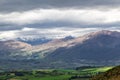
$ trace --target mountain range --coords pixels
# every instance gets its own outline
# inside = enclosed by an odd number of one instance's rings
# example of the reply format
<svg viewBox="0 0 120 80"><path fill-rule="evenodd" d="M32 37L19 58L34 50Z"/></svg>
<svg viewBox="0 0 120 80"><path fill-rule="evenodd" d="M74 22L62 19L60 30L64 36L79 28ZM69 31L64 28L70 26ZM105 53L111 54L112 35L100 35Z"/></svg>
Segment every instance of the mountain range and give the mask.
<svg viewBox="0 0 120 80"><path fill-rule="evenodd" d="M20 66L23 66L32 67L33 63L34 64L34 68L70 68L88 65L118 65L120 62L120 32L115 31L111 31L103 30L102 31L94 32L75 38L74 38L70 36L60 39L57 39L51 40L42 44L33 45L24 41L16 40L0 41L0 59L1 63L3 61L5 62L1 64L4 65L5 65L7 62L8 66L12 66L13 65L9 65L11 63L17 65L13 67L18 67L18 63L20 68ZM20 65L21 64L29 64L27 65ZM30 65L32 66L29 66Z"/></svg>

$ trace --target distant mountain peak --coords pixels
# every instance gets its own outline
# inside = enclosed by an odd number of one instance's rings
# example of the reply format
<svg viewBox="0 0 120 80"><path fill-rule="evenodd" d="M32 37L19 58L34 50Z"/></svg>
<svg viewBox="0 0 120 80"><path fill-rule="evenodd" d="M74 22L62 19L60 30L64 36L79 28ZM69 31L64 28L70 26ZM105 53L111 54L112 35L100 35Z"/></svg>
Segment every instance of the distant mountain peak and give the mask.
<svg viewBox="0 0 120 80"><path fill-rule="evenodd" d="M4 49L8 50L12 50L10 51L15 50L31 50L32 48L33 47L29 44L22 42L14 40L9 40L7 41L0 41L0 45L2 45L0 48L0 50Z"/></svg>
<svg viewBox="0 0 120 80"><path fill-rule="evenodd" d="M93 32L96 34L101 34L110 35L114 33L119 33L117 31L113 31L105 30L100 30L102 31Z"/></svg>
<svg viewBox="0 0 120 80"><path fill-rule="evenodd" d="M105 35L111 36L120 37L120 32L114 31L104 30L100 30L102 31L98 31L90 33L84 36L91 37L91 38L94 37Z"/></svg>
<svg viewBox="0 0 120 80"><path fill-rule="evenodd" d="M67 37L61 39L64 41L66 41L74 39L74 37L72 36L65 36Z"/></svg>

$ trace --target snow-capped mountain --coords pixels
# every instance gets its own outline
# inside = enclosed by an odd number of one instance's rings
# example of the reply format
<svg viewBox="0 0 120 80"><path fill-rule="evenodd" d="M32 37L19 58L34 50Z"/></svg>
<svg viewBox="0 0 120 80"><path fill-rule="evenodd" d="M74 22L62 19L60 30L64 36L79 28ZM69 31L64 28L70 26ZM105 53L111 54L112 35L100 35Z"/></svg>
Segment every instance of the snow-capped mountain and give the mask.
<svg viewBox="0 0 120 80"><path fill-rule="evenodd" d="M52 40L53 39L44 38L46 37L40 38L28 38L24 37L22 38L17 38L16 40L20 41L33 45L38 45L46 43Z"/></svg>

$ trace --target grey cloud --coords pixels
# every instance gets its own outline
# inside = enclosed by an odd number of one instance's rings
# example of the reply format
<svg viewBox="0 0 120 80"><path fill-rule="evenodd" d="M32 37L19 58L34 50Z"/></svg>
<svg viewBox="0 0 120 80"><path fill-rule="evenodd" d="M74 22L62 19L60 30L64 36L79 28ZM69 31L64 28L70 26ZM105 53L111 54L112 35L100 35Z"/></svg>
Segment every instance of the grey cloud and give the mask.
<svg viewBox="0 0 120 80"><path fill-rule="evenodd" d="M8 24L0 25L0 31L4 31L15 30L21 29L25 27L31 28L46 29L52 28L50 29L55 28L67 28L65 29L74 28L104 28L102 29L107 28L109 28L114 27L119 28L120 25L119 22L112 23L106 24L89 24L79 23L75 24L77 23L63 22L50 22L52 23L48 22L50 23L45 22L47 23L40 23L42 24L38 23L33 24L19 25L12 25Z"/></svg>
<svg viewBox="0 0 120 80"><path fill-rule="evenodd" d="M22 11L34 9L41 8L91 8L102 7L100 8L105 7L120 7L120 0L0 0L0 12L7 12L18 11Z"/></svg>

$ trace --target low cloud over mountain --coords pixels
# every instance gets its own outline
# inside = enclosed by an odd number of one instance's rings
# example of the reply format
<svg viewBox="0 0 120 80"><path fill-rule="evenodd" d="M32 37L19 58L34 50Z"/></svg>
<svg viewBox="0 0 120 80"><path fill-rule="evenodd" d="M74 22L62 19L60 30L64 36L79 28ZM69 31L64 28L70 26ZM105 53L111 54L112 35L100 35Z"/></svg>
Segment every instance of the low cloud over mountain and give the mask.
<svg viewBox="0 0 120 80"><path fill-rule="evenodd" d="M51 29L55 30L56 29L61 35L60 30L63 34L62 34L63 36L69 33L63 31L66 31L72 28L76 29L77 30L81 28L83 29L84 28L88 29L89 28L95 28L100 29L98 28L107 29L115 27L117 31L119 29L120 23L119 25L120 19L120 10L119 12L120 6L119 7L120 1L116 0L107 0L103 1L99 0L85 0L87 1L79 0L74 1L72 0L64 0L66 1L60 0L34 0L36 1L28 0L21 1L19 0L8 0L10 1L4 0L0 0L0 32L3 36L3 31L8 32L6 33L11 33L11 35L15 37L14 33L16 33L15 30L21 31L23 29L27 27L28 28L35 28L35 33L29 31L24 32L24 36L26 34L31 34L29 35L30 37L32 33L34 35L38 35L37 31L46 29L49 33L49 36L53 37L53 33L55 36L59 34L57 33L54 33ZM66 29L62 31L61 31L61 27L62 28ZM22 35L22 33L20 34L16 34L18 35ZM43 36L43 34L39 34L41 36ZM2 37L0 34L0 38ZM72 33L68 34L71 35L71 34ZM77 36L77 34L74 35ZM9 37L12 38L14 37Z"/></svg>

